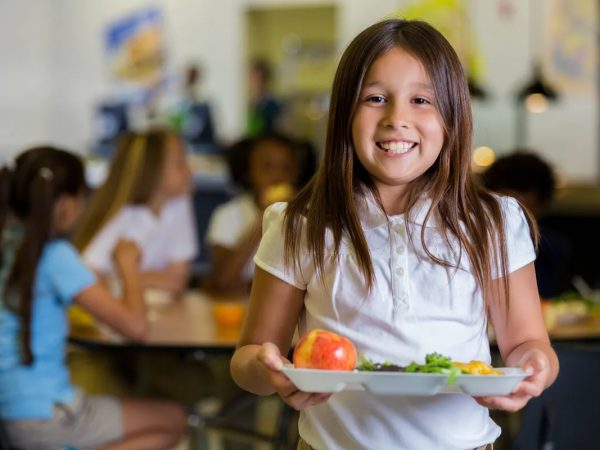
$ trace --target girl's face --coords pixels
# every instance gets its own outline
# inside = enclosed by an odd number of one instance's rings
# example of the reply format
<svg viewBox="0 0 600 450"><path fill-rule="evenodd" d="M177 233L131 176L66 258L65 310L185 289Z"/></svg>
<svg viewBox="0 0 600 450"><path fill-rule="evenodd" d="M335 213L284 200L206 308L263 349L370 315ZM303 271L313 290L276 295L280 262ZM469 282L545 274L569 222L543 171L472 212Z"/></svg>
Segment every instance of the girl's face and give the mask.
<svg viewBox="0 0 600 450"><path fill-rule="evenodd" d="M52 228L55 233L60 234L67 234L73 231L79 220L84 210L86 203L86 192L82 192L79 194L74 196L68 195L61 195L55 203L52 224Z"/></svg>
<svg viewBox="0 0 600 450"><path fill-rule="evenodd" d="M181 140L174 136L167 137L167 148L163 167L162 176L159 186L159 194L164 198L171 198L190 193L192 189L192 176Z"/></svg>
<svg viewBox="0 0 600 450"><path fill-rule="evenodd" d="M296 183L298 176L298 164L292 150L282 143L270 140L265 140L259 142L252 151L249 160L249 182L255 192L262 192L267 188L274 185L283 183L292 185Z"/></svg>
<svg viewBox="0 0 600 450"><path fill-rule="evenodd" d="M372 177L376 187L379 191L392 189L399 193L404 193L407 185L425 172L436 161L444 143L444 128L442 118L436 108L433 87L421 63L413 56L401 48L395 47L377 58L369 69L365 77L352 123L352 138L357 157Z"/></svg>

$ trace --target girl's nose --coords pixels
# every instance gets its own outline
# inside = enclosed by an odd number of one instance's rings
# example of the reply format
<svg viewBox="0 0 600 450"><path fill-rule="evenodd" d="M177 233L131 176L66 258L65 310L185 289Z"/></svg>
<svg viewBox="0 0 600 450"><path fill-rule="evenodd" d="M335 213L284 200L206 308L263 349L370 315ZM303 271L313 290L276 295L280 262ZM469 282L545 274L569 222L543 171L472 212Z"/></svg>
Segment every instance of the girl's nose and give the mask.
<svg viewBox="0 0 600 450"><path fill-rule="evenodd" d="M406 128L410 126L411 121L409 108L394 102L389 102L386 109L386 113L383 119L382 124L383 126L395 129Z"/></svg>

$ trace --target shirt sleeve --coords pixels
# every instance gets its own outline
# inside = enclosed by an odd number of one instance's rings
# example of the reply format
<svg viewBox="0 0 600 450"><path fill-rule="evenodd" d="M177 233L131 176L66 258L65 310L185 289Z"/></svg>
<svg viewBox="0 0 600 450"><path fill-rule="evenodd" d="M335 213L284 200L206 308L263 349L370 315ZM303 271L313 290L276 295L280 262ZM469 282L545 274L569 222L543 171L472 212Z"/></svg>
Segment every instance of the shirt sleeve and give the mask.
<svg viewBox="0 0 600 450"><path fill-rule="evenodd" d="M306 290L307 286L307 281L305 275L311 271L307 266L311 263L305 250L305 244L304 233L302 233L300 263L298 268L295 264L291 263L289 268L285 263L285 251L283 221L287 203L275 203L267 208L263 217L262 227L263 233L254 261L257 266L274 276L299 289Z"/></svg>
<svg viewBox="0 0 600 450"><path fill-rule="evenodd" d="M76 250L70 243L65 240L58 240L49 244L46 251L43 256L43 264L53 290L62 303L66 305L71 304L75 296L85 289L96 282L95 276L89 268L84 264Z"/></svg>
<svg viewBox="0 0 600 450"><path fill-rule="evenodd" d="M531 231L523 210L517 201L511 197L501 197L501 204L506 236L507 262L507 269L509 274L517 270L535 260L536 256L535 250L531 236ZM497 278L499 271L496 271Z"/></svg>
<svg viewBox="0 0 600 450"><path fill-rule="evenodd" d="M232 216L231 209L229 204L225 204L216 208L210 218L205 240L207 245L215 246L216 245L228 248L234 247L239 237L236 232L236 222Z"/></svg>
<svg viewBox="0 0 600 450"><path fill-rule="evenodd" d="M244 208L243 197L238 196L226 203L216 208L210 219L205 239L207 244L213 246L219 246L227 248L234 248L240 240L243 234L247 232L256 219L248 214Z"/></svg>
<svg viewBox="0 0 600 450"><path fill-rule="evenodd" d="M169 233L169 258L170 262L192 261L197 256L199 249L198 240L196 230L196 223L193 211L192 199L188 196L174 200L170 211L173 227Z"/></svg>
<svg viewBox="0 0 600 450"><path fill-rule="evenodd" d="M99 273L104 274L110 273L113 269L113 258L112 253L120 236L120 223L123 216L123 212L120 213L103 226L93 238L83 252L82 257L83 261L91 268Z"/></svg>

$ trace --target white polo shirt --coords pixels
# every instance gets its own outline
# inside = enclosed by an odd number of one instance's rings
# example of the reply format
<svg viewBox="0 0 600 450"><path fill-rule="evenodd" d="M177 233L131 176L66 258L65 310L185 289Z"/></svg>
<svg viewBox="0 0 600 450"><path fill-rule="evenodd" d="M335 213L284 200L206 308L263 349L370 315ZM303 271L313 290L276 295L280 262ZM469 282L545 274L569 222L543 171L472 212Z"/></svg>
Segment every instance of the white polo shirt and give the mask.
<svg viewBox="0 0 600 450"><path fill-rule="evenodd" d="M139 245L142 255L140 267L141 271L163 270L170 264L176 262L191 262L195 257L198 251L197 238L191 198L183 196L168 201L163 207L159 215L155 215L146 205L128 205L124 207L97 233L83 253L83 258L86 264L97 272L105 275L114 273L113 256L113 251L119 239L124 238L133 240Z"/></svg>
<svg viewBox="0 0 600 450"><path fill-rule="evenodd" d="M455 360L468 361L473 359L491 362L483 299L464 250L458 271L435 263L425 254L420 241L421 225L431 203L426 199L416 204L408 224L404 215L386 217L370 197L359 210L375 272L375 280L372 290L368 292L351 247L345 238L342 242L338 261L332 261L332 233L327 233L324 274L325 288L317 275L310 253L303 251L299 270L285 267L282 222L286 204L278 203L266 210L263 221L263 237L255 259L257 266L296 287L305 290L305 309L299 323L300 336L316 328L333 331L349 338L360 353L376 361L389 361L402 365L415 361L422 362L428 353L439 352ZM461 450L471 449L495 441L501 430L489 417L488 410L477 404L472 397L462 394L445 394L428 397L377 395L360 391L346 391L334 395L324 404L303 410L300 416L299 427L301 436L315 449L352 449ZM501 203L507 229L508 267L511 272L533 261L535 254L524 213L513 198L503 197ZM431 252L453 263L459 259L455 241L453 252L446 247L438 228L439 221L434 217L426 224L425 239ZM407 239L409 229L414 239Z"/></svg>
<svg viewBox="0 0 600 450"><path fill-rule="evenodd" d="M217 208L211 217L207 231L206 240L206 244L214 246L216 245L228 248L235 248L239 243L241 238L248 233L255 224L259 217L259 210L253 198L250 194L242 194L235 197ZM243 274L246 280L251 281L254 270L254 263L251 257L243 269Z"/></svg>

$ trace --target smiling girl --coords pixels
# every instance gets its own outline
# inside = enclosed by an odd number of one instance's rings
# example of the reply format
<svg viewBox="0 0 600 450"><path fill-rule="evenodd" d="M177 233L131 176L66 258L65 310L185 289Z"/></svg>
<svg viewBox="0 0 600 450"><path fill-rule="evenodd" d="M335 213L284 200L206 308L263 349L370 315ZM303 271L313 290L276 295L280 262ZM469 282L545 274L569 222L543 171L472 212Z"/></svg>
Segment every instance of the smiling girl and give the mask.
<svg viewBox="0 0 600 450"><path fill-rule="evenodd" d="M500 428L489 418L488 407L516 411L553 382L559 365L545 329L533 270L535 228L514 198L496 196L478 188L470 171L472 120L467 84L459 59L445 38L428 24L419 21L387 20L369 27L355 38L343 55L334 80L324 160L319 172L290 204L277 203L265 211L262 240L255 259L256 267L247 322L231 364L233 377L245 389L263 396L277 392L285 402L300 410L300 449L429 449L462 450L487 447L500 435ZM531 375L507 397L475 398L462 394L424 397L378 396L362 391L346 391L330 396L299 391L281 372L297 325L300 335L317 328L333 331L349 338L365 357L405 365L435 350L454 359L491 361L487 327L488 316L495 330L498 346L506 364L531 370Z"/></svg>

